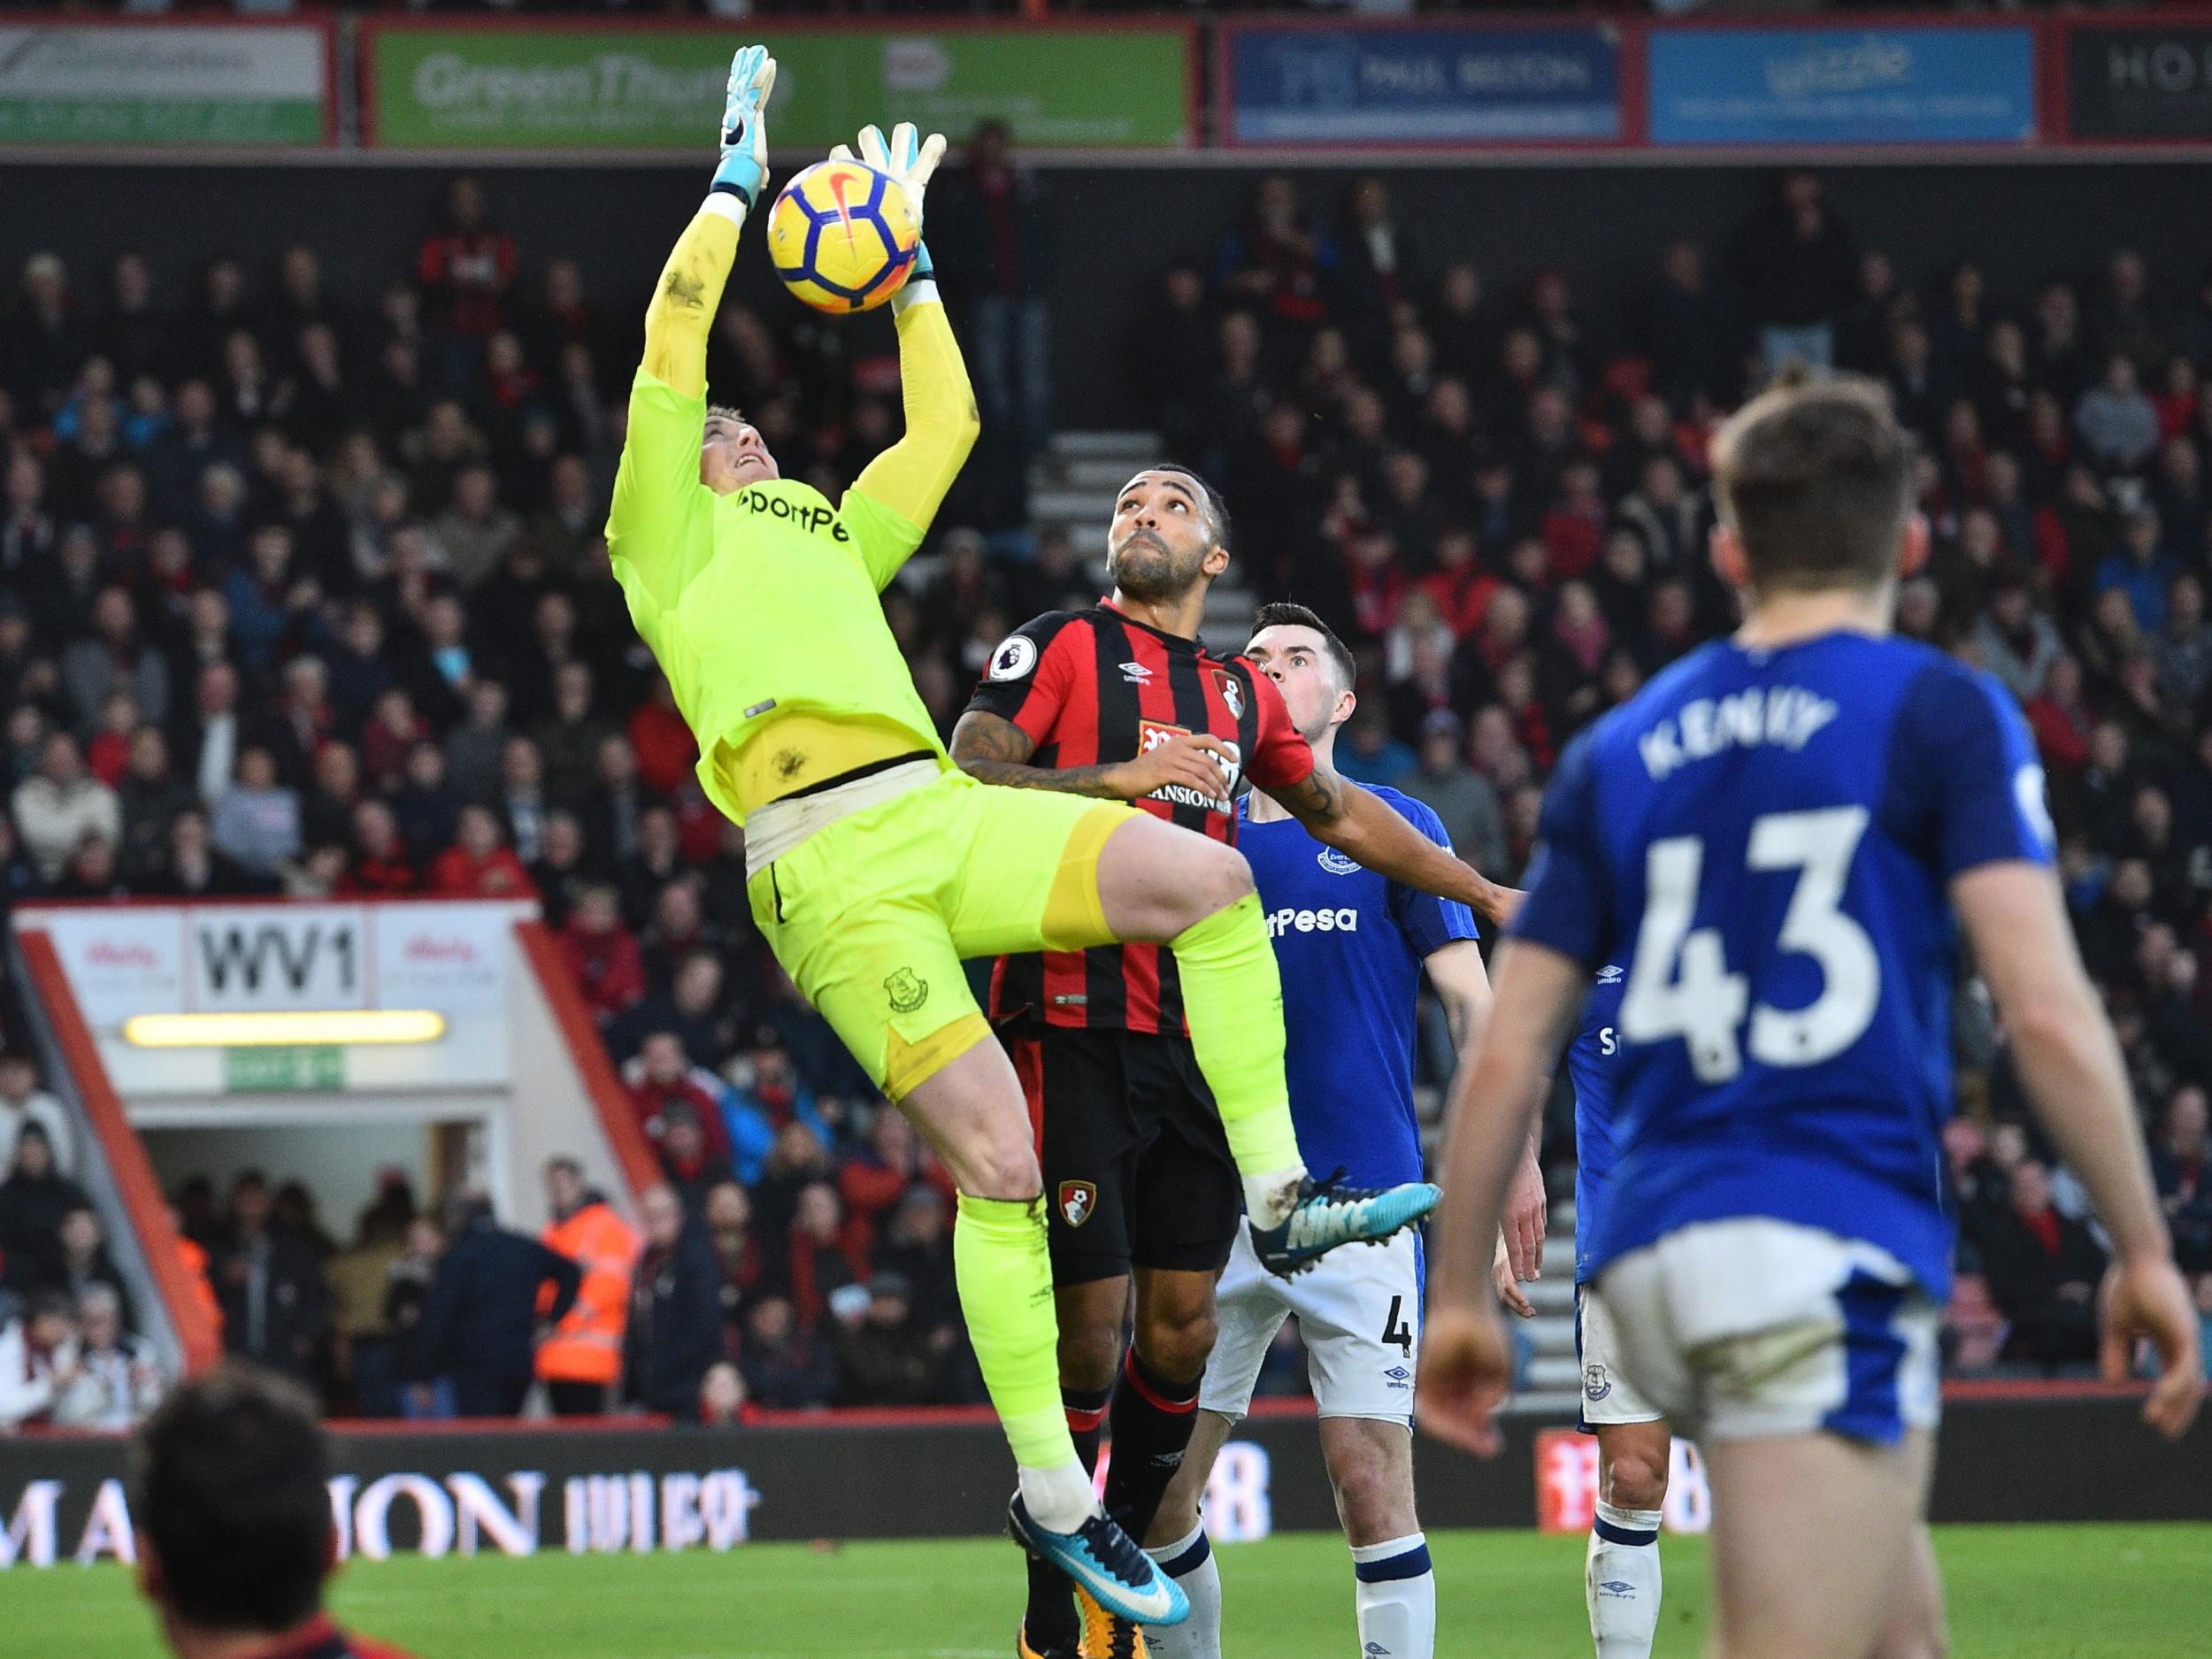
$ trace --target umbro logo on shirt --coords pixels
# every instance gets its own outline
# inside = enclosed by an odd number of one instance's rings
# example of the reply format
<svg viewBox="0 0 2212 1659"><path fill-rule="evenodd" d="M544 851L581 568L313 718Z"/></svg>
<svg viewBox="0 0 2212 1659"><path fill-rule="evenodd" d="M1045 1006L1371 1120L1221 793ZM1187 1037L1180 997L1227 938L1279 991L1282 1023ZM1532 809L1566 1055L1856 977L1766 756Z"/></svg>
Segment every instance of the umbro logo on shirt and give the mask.
<svg viewBox="0 0 2212 1659"><path fill-rule="evenodd" d="M1624 970L1618 965L1608 964L1600 968L1595 977L1596 983L1602 985L1612 985L1621 982L1624 977Z"/></svg>
<svg viewBox="0 0 2212 1659"><path fill-rule="evenodd" d="M1129 683L1141 685L1148 683L1153 676L1153 670L1143 664L1134 662L1125 662L1119 665L1124 680Z"/></svg>

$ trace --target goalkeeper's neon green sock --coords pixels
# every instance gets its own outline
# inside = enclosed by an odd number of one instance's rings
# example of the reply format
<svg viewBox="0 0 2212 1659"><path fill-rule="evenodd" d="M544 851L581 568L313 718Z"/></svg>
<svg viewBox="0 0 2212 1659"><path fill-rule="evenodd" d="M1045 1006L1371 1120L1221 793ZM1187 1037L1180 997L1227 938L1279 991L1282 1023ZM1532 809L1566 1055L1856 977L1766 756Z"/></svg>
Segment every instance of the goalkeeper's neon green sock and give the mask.
<svg viewBox="0 0 2212 1659"><path fill-rule="evenodd" d="M1065 1420L1058 1375L1056 1321L1041 1200L997 1202L962 1194L958 1196L954 1240L956 1280L968 1332L988 1394L1023 1475L1024 1495L1040 1523L1055 1531L1071 1531L1079 1524L1091 1495ZM1062 1503L1048 1503L1053 1513L1039 1513L1041 1496L1033 1472L1045 1471L1056 1495L1079 1506L1071 1519ZM1060 1476L1072 1470L1072 1484Z"/></svg>
<svg viewBox="0 0 2212 1659"><path fill-rule="evenodd" d="M1233 1157L1247 1182L1248 1205L1262 1225L1272 1225L1288 1207L1275 1195L1286 1178L1292 1187L1303 1171L1289 1110L1284 1064L1283 1006L1279 969L1257 895L1251 894L1191 926L1171 940L1195 1056L1216 1100ZM1264 1179L1271 1196L1256 1204L1254 1183Z"/></svg>

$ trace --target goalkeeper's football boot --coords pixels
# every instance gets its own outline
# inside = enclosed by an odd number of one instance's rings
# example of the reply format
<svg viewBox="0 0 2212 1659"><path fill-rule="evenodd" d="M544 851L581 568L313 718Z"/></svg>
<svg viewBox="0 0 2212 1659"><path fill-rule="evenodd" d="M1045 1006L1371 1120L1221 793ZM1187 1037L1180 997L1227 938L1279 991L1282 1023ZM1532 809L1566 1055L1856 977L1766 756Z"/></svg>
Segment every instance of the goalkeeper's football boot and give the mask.
<svg viewBox="0 0 2212 1659"><path fill-rule="evenodd" d="M1042 1527L1032 1517L1018 1493L1009 1508L1010 1529L1016 1540L1060 1570L1071 1581L1079 1595L1087 1594L1109 1613L1135 1623L1164 1625L1179 1624L1189 1615L1187 1595L1116 1522L1102 1511L1094 1512L1073 1532L1056 1532Z"/></svg>
<svg viewBox="0 0 2212 1659"><path fill-rule="evenodd" d="M1074 1594L1081 1621L1081 1634L1078 1652L1079 1659L1148 1659L1148 1651L1141 1625L1108 1612L1090 1595L1079 1588Z"/></svg>
<svg viewBox="0 0 2212 1659"><path fill-rule="evenodd" d="M1286 1278L1305 1270L1333 1248L1350 1242L1377 1243L1430 1213L1441 1197L1440 1188L1427 1182L1407 1183L1386 1188L1356 1188L1344 1185L1340 1170L1319 1183L1309 1177L1301 1183L1297 1204L1285 1221L1269 1229L1251 1225L1251 1240L1259 1262L1271 1271Z"/></svg>

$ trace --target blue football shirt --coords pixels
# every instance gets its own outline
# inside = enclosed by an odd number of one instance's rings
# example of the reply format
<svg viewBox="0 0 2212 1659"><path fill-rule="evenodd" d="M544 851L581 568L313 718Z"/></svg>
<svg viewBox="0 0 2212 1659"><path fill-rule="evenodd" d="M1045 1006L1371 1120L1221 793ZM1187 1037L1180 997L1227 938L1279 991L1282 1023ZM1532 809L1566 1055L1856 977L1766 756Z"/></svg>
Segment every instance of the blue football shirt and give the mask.
<svg viewBox="0 0 2212 1659"><path fill-rule="evenodd" d="M1599 965L1586 999L1578 1032L1567 1052L1567 1064L1575 1098L1576 1151L1576 1283L1589 1280L1589 1245L1599 1217L1611 1193L1611 1173L1617 1156L1612 1121L1619 1059L1618 1013L1626 972L1618 962Z"/></svg>
<svg viewBox="0 0 2212 1659"><path fill-rule="evenodd" d="M1315 839L1297 820L1240 823L1237 843L1249 862L1277 953L1282 979L1290 1106L1302 1157L1317 1178L1341 1167L1356 1187L1385 1187L1425 1179L1412 1080L1418 983L1424 958L1448 942L1478 937L1471 910L1387 879ZM1449 847L1441 822L1425 804L1385 787L1372 791L1433 841Z"/></svg>
<svg viewBox="0 0 2212 1659"><path fill-rule="evenodd" d="M1937 1299L1948 1295L1950 1241L1937 1134L1952 1102L1948 1013L1955 937L1947 885L1962 872L1998 860L2051 861L2053 840L2035 752L2020 712L1996 681L1916 642L1839 632L1769 650L1717 641L1680 661L1571 743L1547 792L1530 889L1515 932L1596 966L1624 964L1611 1181L1634 1202L1601 1203L1586 1248L1586 1271L1690 1224L1744 1216L1780 1218L1874 1243L1898 1257Z"/></svg>

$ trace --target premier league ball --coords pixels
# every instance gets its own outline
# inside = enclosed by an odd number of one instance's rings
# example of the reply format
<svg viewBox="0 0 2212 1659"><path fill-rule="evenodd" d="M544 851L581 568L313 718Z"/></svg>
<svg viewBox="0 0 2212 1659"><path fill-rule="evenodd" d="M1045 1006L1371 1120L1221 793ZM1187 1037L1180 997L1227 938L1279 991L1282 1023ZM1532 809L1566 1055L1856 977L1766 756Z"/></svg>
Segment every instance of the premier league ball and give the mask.
<svg viewBox="0 0 2212 1659"><path fill-rule="evenodd" d="M882 304L899 290L912 270L920 237L920 225L903 188L892 176L858 161L833 159L816 164L791 178L771 207L767 234L773 267L793 294L811 307L834 315L865 311Z"/></svg>

